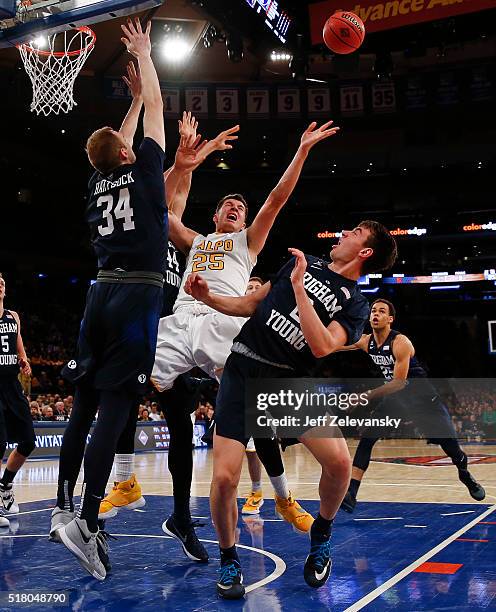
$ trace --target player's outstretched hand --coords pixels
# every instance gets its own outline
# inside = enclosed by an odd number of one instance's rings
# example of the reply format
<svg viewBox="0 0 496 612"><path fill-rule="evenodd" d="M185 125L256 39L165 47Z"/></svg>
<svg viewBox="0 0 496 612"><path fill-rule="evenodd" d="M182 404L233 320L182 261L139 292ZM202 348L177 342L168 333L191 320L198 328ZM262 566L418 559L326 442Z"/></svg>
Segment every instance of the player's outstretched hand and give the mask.
<svg viewBox="0 0 496 612"><path fill-rule="evenodd" d="M150 29L151 31L151 19L147 24L145 32L143 32L139 18L135 18L134 23L129 18L126 24L121 24L121 28L125 35L125 36L120 39L126 45L127 51L137 58L146 56L150 56L151 52Z"/></svg>
<svg viewBox="0 0 496 612"><path fill-rule="evenodd" d="M127 70L128 78L124 74L122 78L128 87L131 93L133 100L140 100L142 96L142 88L141 77L134 63L130 61L127 66Z"/></svg>
<svg viewBox="0 0 496 612"><path fill-rule="evenodd" d="M179 134L181 138L185 138L189 142L194 142L197 136L198 121L195 118L190 111L184 111L183 113L182 120L178 120L179 128Z"/></svg>
<svg viewBox="0 0 496 612"><path fill-rule="evenodd" d="M211 145L214 149L212 150L221 151L229 150L233 148L230 142L238 139L238 136L236 134L240 129L240 125L235 126L218 134L211 142Z"/></svg>
<svg viewBox="0 0 496 612"><path fill-rule="evenodd" d="M291 274L291 281L293 286L303 284L304 275L307 267L307 262L304 253L298 249L292 248L287 249L295 258L295 265L293 270Z"/></svg>
<svg viewBox="0 0 496 612"><path fill-rule="evenodd" d="M317 143L330 137L336 134L341 129L338 127L333 127L333 121L328 121L318 128L316 122L312 122L302 135L300 147L307 152Z"/></svg>
<svg viewBox="0 0 496 612"><path fill-rule="evenodd" d="M195 299L204 302L208 299L209 293L209 289L208 284L199 274L195 273L190 273L185 283L184 289L187 294L192 296Z"/></svg>
<svg viewBox="0 0 496 612"><path fill-rule="evenodd" d="M190 135L181 137L179 146L176 152L174 165L176 169L186 173L194 171L202 162L204 158L203 152L208 141L201 142L201 133L195 136L192 134Z"/></svg>

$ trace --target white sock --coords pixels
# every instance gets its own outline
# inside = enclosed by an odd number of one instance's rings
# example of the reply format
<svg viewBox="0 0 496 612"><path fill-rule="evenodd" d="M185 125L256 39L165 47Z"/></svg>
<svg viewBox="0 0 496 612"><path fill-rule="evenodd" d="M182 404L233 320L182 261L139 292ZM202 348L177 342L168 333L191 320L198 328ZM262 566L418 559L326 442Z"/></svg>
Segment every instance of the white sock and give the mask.
<svg viewBox="0 0 496 612"><path fill-rule="evenodd" d="M277 477L269 477L275 492L278 496L285 499L289 498L290 494L286 475L284 471L283 474Z"/></svg>
<svg viewBox="0 0 496 612"><path fill-rule="evenodd" d="M252 491L254 492L256 491L260 491L262 487L262 485L261 481L255 481L257 482L252 481Z"/></svg>
<svg viewBox="0 0 496 612"><path fill-rule="evenodd" d="M129 480L134 472L134 465L135 453L131 454L116 454L114 459L115 471L115 479L117 482L121 482Z"/></svg>

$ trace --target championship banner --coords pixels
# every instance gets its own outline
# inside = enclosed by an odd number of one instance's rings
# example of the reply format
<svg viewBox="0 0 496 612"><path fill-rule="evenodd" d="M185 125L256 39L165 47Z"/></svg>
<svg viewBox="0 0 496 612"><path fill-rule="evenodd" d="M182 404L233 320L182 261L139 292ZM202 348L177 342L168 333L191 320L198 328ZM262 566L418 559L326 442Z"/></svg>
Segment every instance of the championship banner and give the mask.
<svg viewBox="0 0 496 612"><path fill-rule="evenodd" d="M176 117L180 117L180 90L177 88L162 88L162 95L164 107L164 113L167 118Z"/></svg>
<svg viewBox="0 0 496 612"><path fill-rule="evenodd" d="M239 93L238 89L228 88L216 89L216 98L217 116L224 117L233 117L239 115Z"/></svg>
<svg viewBox="0 0 496 612"><path fill-rule="evenodd" d="M405 26L428 21L443 19L462 14L495 8L495 0L354 0L326 0L309 6L311 37L312 44L319 44L323 42L322 30L326 21L335 11L342 10L353 12L361 18L368 33Z"/></svg>
<svg viewBox="0 0 496 612"><path fill-rule="evenodd" d="M185 88L185 106L187 111L191 111L196 116L205 116L209 114L208 97L208 88L200 88Z"/></svg>

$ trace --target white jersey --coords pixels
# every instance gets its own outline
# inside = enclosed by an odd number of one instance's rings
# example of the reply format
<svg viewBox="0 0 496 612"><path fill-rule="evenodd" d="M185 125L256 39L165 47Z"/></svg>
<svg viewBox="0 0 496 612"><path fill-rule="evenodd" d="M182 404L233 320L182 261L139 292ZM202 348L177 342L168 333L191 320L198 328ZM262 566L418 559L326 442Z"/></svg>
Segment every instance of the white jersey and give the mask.
<svg viewBox="0 0 496 612"><path fill-rule="evenodd" d="M190 251L178 296L174 305L174 313L180 308L193 305L197 301L184 291L184 285L189 274L193 272L199 273L207 282L211 291L216 294L227 296L243 296L246 291L251 272L256 262L256 258L252 260L249 252L247 238L247 229L238 232L221 234L213 233L206 236L197 235L194 240Z"/></svg>

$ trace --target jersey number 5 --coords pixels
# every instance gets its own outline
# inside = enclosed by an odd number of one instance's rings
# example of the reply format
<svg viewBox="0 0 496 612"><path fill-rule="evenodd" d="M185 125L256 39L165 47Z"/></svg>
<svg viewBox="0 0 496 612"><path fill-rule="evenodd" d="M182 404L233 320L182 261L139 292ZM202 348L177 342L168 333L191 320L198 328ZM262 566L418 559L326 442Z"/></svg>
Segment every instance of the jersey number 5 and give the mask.
<svg viewBox="0 0 496 612"><path fill-rule="evenodd" d="M97 204L98 207L106 205L103 215L103 219L106 224L98 225L98 231L101 236L111 235L114 230L114 219L124 219L123 226L123 230L127 231L135 229L135 225L133 219L133 210L130 204L130 196L128 188L124 188L119 191L119 195L117 203L114 209L114 197L110 194L99 197Z"/></svg>
<svg viewBox="0 0 496 612"><path fill-rule="evenodd" d="M8 336L1 336L0 339L3 352L9 352L9 349Z"/></svg>

